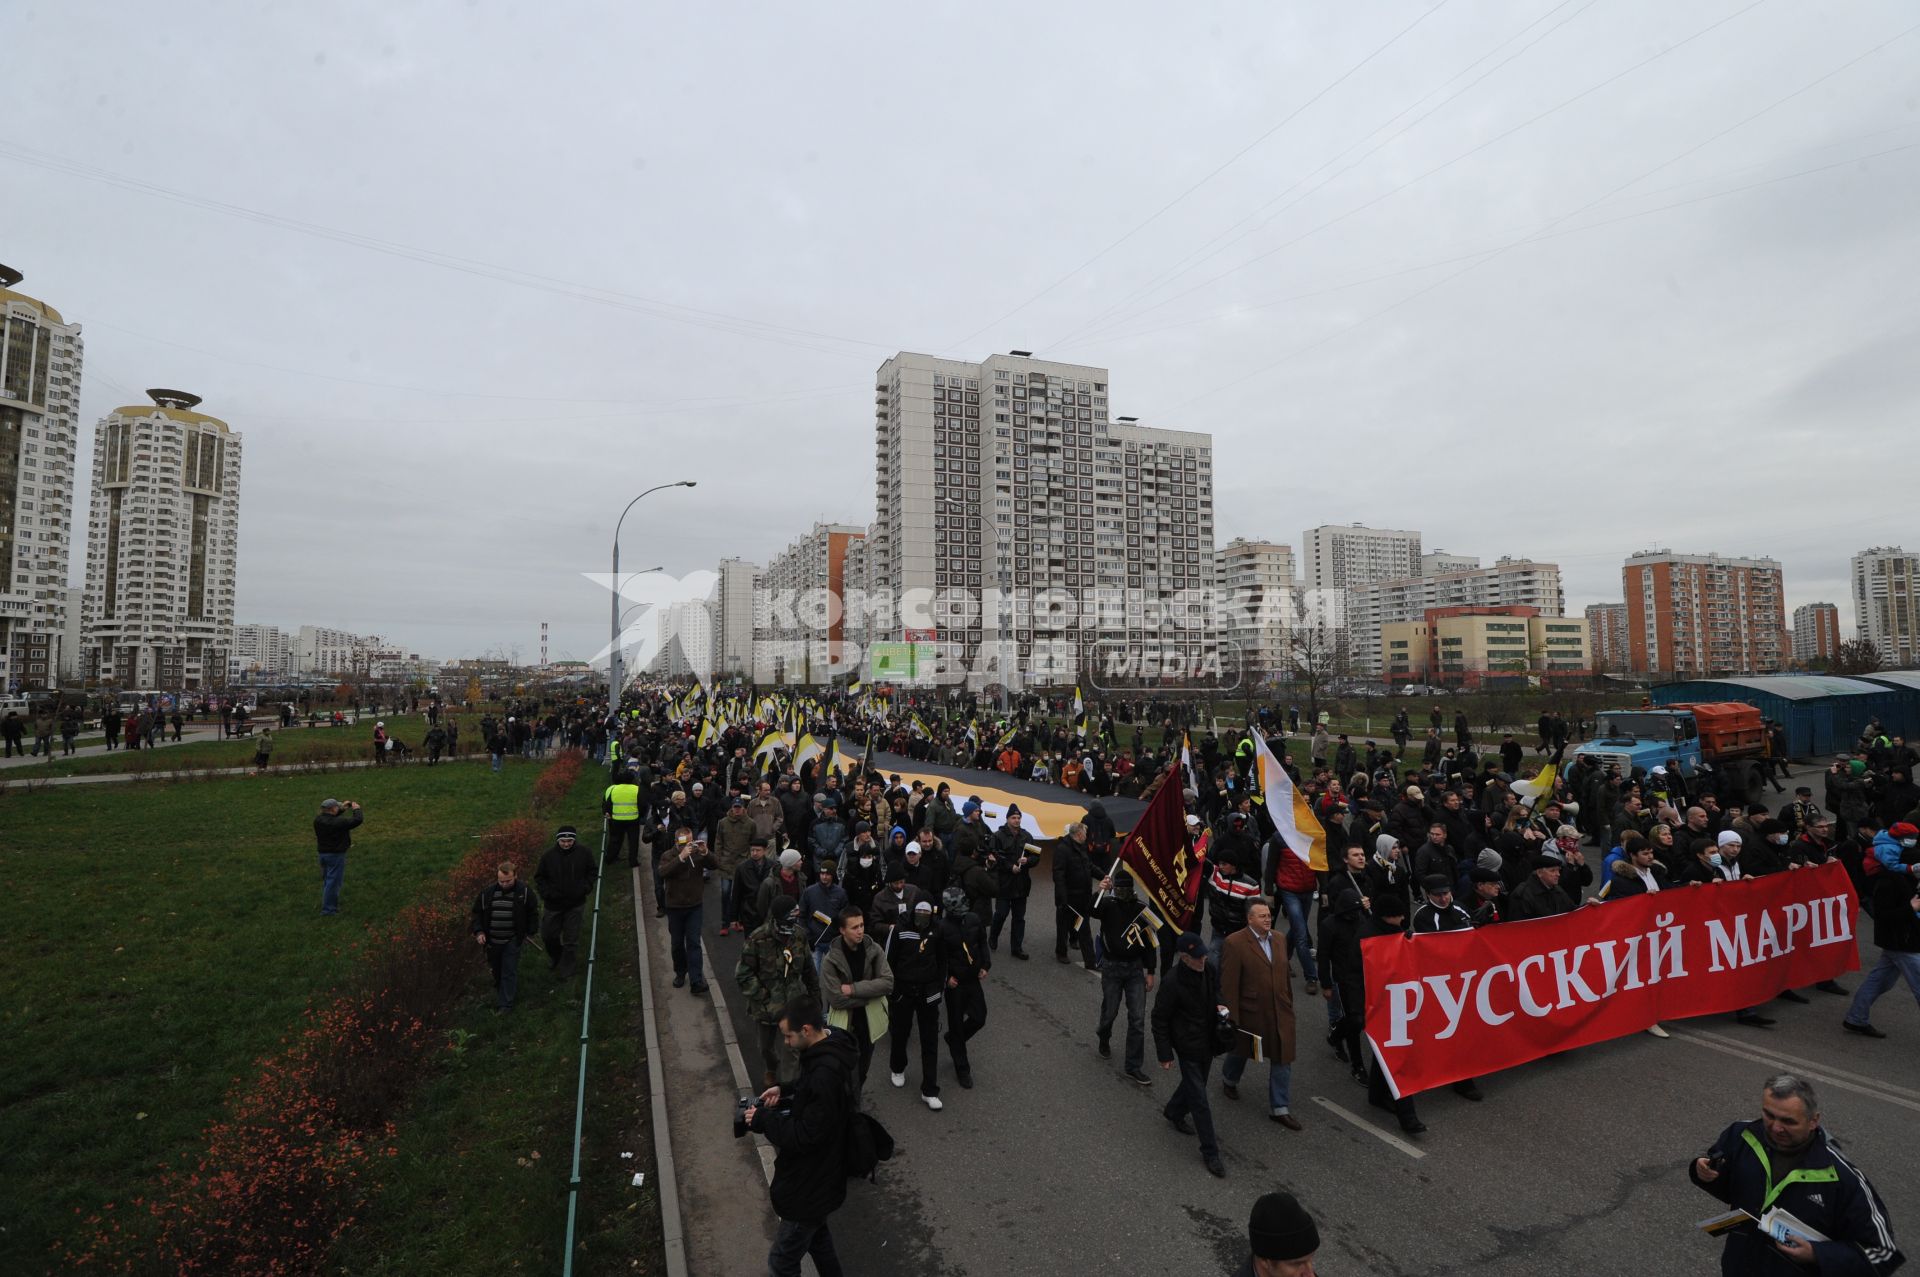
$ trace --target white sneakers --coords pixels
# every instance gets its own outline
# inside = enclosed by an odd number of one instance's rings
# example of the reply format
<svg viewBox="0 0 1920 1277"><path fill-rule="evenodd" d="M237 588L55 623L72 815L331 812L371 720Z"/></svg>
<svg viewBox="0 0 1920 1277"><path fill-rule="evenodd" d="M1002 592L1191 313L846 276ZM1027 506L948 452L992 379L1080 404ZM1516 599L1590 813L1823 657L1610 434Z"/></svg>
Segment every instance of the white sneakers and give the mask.
<svg viewBox="0 0 1920 1277"><path fill-rule="evenodd" d="M921 1097L930 1110L939 1111L943 1109L944 1103L936 1096L923 1094ZM889 1077L893 1086L897 1088L904 1087L907 1079L905 1072L890 1072Z"/></svg>
<svg viewBox="0 0 1920 1277"><path fill-rule="evenodd" d="M1666 1039L1670 1038L1670 1034L1660 1025L1656 1023L1650 1026L1645 1032L1650 1035L1660 1039Z"/></svg>

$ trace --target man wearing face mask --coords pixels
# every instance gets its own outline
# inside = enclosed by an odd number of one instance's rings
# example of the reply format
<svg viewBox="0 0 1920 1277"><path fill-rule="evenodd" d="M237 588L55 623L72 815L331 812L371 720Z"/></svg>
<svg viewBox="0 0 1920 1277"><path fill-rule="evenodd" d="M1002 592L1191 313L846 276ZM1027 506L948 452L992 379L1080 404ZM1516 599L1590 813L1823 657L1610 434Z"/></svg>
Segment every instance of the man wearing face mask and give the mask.
<svg viewBox="0 0 1920 1277"><path fill-rule="evenodd" d="M774 899L771 917L749 934L736 967L735 980L745 999L746 1012L755 1022L763 1069L762 1087L787 1084L798 1078L800 1070L798 1054L785 1045L777 1025L782 1007L804 996L818 1001L820 992L817 973L797 916L797 908L793 899L783 896Z"/></svg>
<svg viewBox="0 0 1920 1277"><path fill-rule="evenodd" d="M862 821L857 823L853 842L849 850L841 882L849 902L865 909L869 907L883 880L883 867L870 822Z"/></svg>

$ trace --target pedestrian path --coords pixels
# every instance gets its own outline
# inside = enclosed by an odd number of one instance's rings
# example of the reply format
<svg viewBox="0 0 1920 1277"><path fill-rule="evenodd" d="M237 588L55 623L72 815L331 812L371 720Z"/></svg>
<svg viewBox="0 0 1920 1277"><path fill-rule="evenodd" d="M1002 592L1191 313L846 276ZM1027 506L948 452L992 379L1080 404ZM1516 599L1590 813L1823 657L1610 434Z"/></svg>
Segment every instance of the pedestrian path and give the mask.
<svg viewBox="0 0 1920 1277"><path fill-rule="evenodd" d="M42 786L84 785L249 776L259 774L250 766L208 769L202 768L162 771L134 771L58 777L27 777L16 780L0 781L0 790L36 788ZM318 774L340 770L369 768L375 765L371 760L276 764L264 776ZM441 764L487 761L486 753L443 758ZM411 767L428 765L422 761L388 765Z"/></svg>

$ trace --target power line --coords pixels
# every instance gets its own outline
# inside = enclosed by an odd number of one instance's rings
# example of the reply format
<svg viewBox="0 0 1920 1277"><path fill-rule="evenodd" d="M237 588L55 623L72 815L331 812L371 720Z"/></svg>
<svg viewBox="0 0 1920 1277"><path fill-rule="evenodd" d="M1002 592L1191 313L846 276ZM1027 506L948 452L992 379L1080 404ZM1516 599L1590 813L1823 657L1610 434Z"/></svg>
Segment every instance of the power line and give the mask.
<svg viewBox="0 0 1920 1277"><path fill-rule="evenodd" d="M448 389L349 377L251 360L140 332L96 319L88 319L86 325L120 333L145 341L197 354L231 364L284 374L365 387L397 390L440 397L551 404L625 405L646 409L664 409L693 404L742 399L739 395L689 397L661 400L524 395ZM848 393L848 387L843 385L804 392L786 391L767 398L783 398L797 394L804 396L823 392Z"/></svg>
<svg viewBox="0 0 1920 1277"><path fill-rule="evenodd" d="M1345 166L1314 185L1296 199L1262 219L1262 213L1363 146L1372 138L1431 98L1575 2L1563 0L1561 4L1536 19L1412 102L1240 219L1100 312L1048 345L1050 349L1069 344L1084 333L1098 332L1116 313L1234 245L1356 167L1383 148L1520 57L1591 8L1598 0L1590 0L1510 55L1379 140ZM1256 223L1238 236L1232 233L1258 218Z"/></svg>
<svg viewBox="0 0 1920 1277"><path fill-rule="evenodd" d="M1221 384L1187 400L1191 403L1248 381L1361 327L1437 289L1520 246L1552 237L1561 224L1590 210L1647 177L1696 152L1894 44L1920 28L1919 23L1904 29L1856 56L1671 157L1549 223L1547 227L1504 244L1466 264L1461 269L1311 343L1295 348L1271 363L1232 382ZM1863 156L1820 167L1816 172L1851 166L1875 156ZM1704 196L1676 202L1672 207L1701 202L1715 196ZM1889 154L1915 149L1914 143L1878 153ZM1607 224L1602 222L1557 232L1563 234ZM1746 189L1773 184L1786 177L1750 184ZM1626 214L1611 221L1623 221L1643 214Z"/></svg>
<svg viewBox="0 0 1920 1277"><path fill-rule="evenodd" d="M1801 178L1848 167L1862 162L1920 148L1920 143L1909 143L1853 156L1844 160L1806 168L1661 204L1574 226L1560 227L1561 222L1617 198L1610 195L1534 229L1516 242L1538 242L1576 234ZM1115 343L1244 316L1300 300L1307 300L1496 254L1512 244L1494 244L1416 263L1265 301L1144 329L1102 336L1098 339ZM1670 186L1651 196L1701 184L1696 180ZM1742 166L1731 173L1750 171L1763 165ZM1097 339L1093 337L1063 344L1068 347ZM1868 136L1880 136L1898 130L1880 130ZM1841 145L1849 145L1862 139L1856 137Z"/></svg>
<svg viewBox="0 0 1920 1277"><path fill-rule="evenodd" d="M1439 0L1394 35L1290 112L1278 122L1123 234L1078 265L1005 313L955 342L953 348L963 348L977 337L1016 315L1125 243L1262 144L1448 4L1452 0Z"/></svg>
<svg viewBox="0 0 1920 1277"><path fill-rule="evenodd" d="M0 143L0 158L211 212L428 265L678 323L841 356L854 353L822 342L887 350L903 348L897 343L853 338L712 311L431 250L197 195L90 165Z"/></svg>
<svg viewBox="0 0 1920 1277"><path fill-rule="evenodd" d="M1765 4L1768 0L1752 0L1748 4L1610 76L1392 187L1296 235L1273 248L1141 310L1135 316L1148 314L1282 252L1442 172L1456 164L1495 145L1688 45Z"/></svg>

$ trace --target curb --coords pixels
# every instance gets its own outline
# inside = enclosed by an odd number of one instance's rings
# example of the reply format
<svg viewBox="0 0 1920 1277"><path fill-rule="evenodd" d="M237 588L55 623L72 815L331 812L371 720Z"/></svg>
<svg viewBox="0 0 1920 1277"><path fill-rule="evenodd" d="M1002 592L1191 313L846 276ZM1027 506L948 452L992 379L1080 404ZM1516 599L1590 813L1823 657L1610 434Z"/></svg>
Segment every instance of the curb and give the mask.
<svg viewBox="0 0 1920 1277"><path fill-rule="evenodd" d="M734 1030L729 1009L720 988L721 980L712 977L708 984L708 998L717 1014L722 1040L732 1073L737 1092L760 1091L752 1082ZM767 1182L771 1187L774 1171L774 1149L762 1134L755 1133L751 1135ZM707 937L701 938L705 950Z"/></svg>
<svg viewBox="0 0 1920 1277"><path fill-rule="evenodd" d="M662 1243L668 1277L686 1277L689 1271L685 1247L685 1232L679 1205L677 1176L673 1159L653 986L651 980L647 930L642 901L646 894L638 865L630 870L640 978L645 1050L647 1055L650 1101L650 1116L662 1226Z"/></svg>

